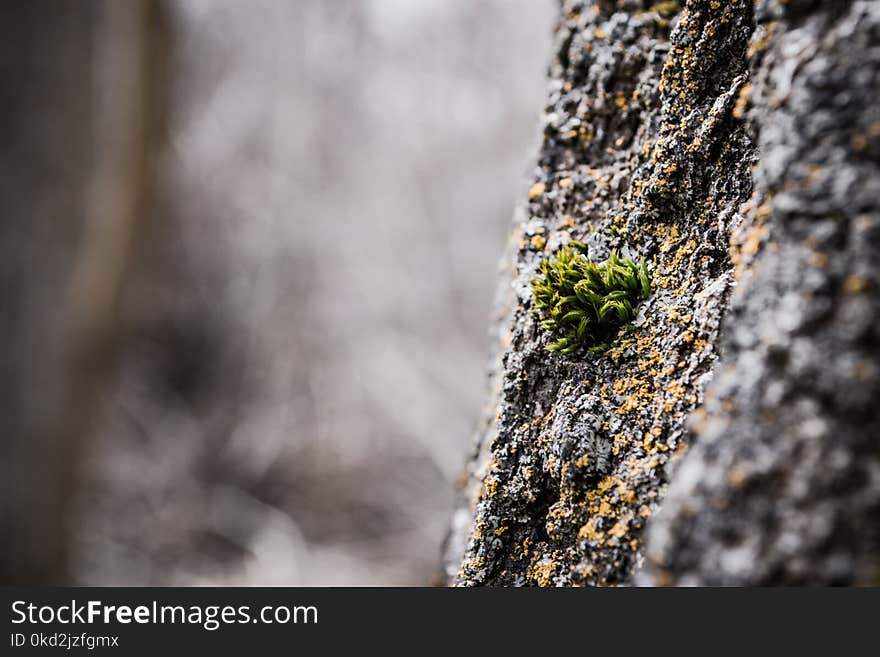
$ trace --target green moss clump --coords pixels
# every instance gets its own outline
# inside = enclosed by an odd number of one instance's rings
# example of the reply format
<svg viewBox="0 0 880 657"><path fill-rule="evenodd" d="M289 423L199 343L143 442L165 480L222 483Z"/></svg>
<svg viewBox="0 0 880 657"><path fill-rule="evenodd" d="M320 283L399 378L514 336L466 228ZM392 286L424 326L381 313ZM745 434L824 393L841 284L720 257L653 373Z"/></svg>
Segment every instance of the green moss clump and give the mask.
<svg viewBox="0 0 880 657"><path fill-rule="evenodd" d="M586 247L581 242L572 242L573 247L562 247L553 260L548 259L541 262L540 273L531 282L535 303L534 313L543 329L559 336L545 348L567 354L583 347L594 352L606 350L619 328L635 319L637 304L651 293L650 281L644 258L638 262L621 258L615 249L605 263L597 264L582 254Z"/></svg>
<svg viewBox="0 0 880 657"><path fill-rule="evenodd" d="M659 14L662 18L672 18L682 10L679 4L676 0L667 0L656 3L647 11Z"/></svg>

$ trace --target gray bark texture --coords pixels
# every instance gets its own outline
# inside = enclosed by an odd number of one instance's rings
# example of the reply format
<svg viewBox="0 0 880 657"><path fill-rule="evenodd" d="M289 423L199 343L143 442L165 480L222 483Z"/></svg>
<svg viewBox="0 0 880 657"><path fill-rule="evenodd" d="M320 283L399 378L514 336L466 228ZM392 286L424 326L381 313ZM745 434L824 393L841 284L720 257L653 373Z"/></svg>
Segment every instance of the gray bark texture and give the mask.
<svg viewBox="0 0 880 657"><path fill-rule="evenodd" d="M496 307L491 399L462 488L446 551L447 577L457 585L622 585L880 584L880 337L877 250L880 245L880 104L880 3L867 1L695 0L684 2L561 2L542 145L527 201L523 203L505 256ZM605 353L561 355L544 350L549 339L532 316L531 281L541 261L572 238L588 243L591 258L603 260L613 247L648 259L654 289L635 322Z"/></svg>

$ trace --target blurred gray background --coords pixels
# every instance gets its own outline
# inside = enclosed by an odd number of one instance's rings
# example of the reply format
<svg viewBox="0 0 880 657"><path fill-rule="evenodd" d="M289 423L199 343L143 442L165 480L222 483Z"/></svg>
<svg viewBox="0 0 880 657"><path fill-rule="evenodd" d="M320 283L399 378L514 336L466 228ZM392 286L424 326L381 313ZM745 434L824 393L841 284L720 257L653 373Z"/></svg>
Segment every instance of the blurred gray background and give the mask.
<svg viewBox="0 0 880 657"><path fill-rule="evenodd" d="M158 203L123 289L118 349L112 379L84 445L84 472L71 519L73 578L82 584L400 585L429 583L434 575L451 508L454 481L466 458L485 391L486 333L495 269L536 148L554 14L553 0L185 0L169 5L169 107L158 160Z"/></svg>

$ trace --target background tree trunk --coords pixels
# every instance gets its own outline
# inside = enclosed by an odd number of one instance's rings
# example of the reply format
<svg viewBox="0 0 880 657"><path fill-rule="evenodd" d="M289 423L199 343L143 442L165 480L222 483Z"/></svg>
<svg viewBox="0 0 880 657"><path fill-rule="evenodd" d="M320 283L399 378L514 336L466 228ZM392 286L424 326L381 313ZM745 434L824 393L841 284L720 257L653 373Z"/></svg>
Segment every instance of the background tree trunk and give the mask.
<svg viewBox="0 0 880 657"><path fill-rule="evenodd" d="M118 298L137 233L147 211L157 113L158 69L161 49L155 46L160 33L156 1L60 3L39 1L4 4L0 24L2 48L0 122L6 140L0 164L0 287L2 291L0 377L0 529L7 544L0 554L0 579L5 583L60 583L69 581L70 531L82 444L105 386L114 345Z"/></svg>
<svg viewBox="0 0 880 657"><path fill-rule="evenodd" d="M545 136L528 201L522 205L511 237L497 303L493 391L446 550L447 575L458 585L536 584L542 585L878 583L880 554L880 345L877 249L880 245L880 105L880 4L860 1L692 0L685 2L562 2L545 121ZM591 257L603 260L614 247L647 257L654 285L636 327L604 354L565 356L545 351L547 340L532 317L529 283L541 261L572 237L588 243Z"/></svg>
<svg viewBox="0 0 880 657"><path fill-rule="evenodd" d="M0 575L3 581L125 585L254 584L424 584L435 575L467 432L480 412L486 311L494 281L494 269L524 165L532 156L554 0L482 0L448 3L347 0L85 0L65 3L21 0L1 8L3 103L0 112L0 384ZM146 13L159 7L163 21L154 24Z"/></svg>

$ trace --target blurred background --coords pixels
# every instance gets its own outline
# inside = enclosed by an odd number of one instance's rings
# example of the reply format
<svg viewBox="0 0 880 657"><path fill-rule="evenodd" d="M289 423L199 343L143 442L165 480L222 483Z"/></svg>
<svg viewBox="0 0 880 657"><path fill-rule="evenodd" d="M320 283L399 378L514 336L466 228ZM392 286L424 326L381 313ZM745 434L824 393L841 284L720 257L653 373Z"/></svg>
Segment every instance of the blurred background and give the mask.
<svg viewBox="0 0 880 657"><path fill-rule="evenodd" d="M222 0L50 2L20 0L0 7L0 135L0 450L0 521L3 583L71 582L88 585L406 585L432 582L451 509L455 479L466 459L485 393L486 331L496 266L536 148L555 9L554 0Z"/></svg>

